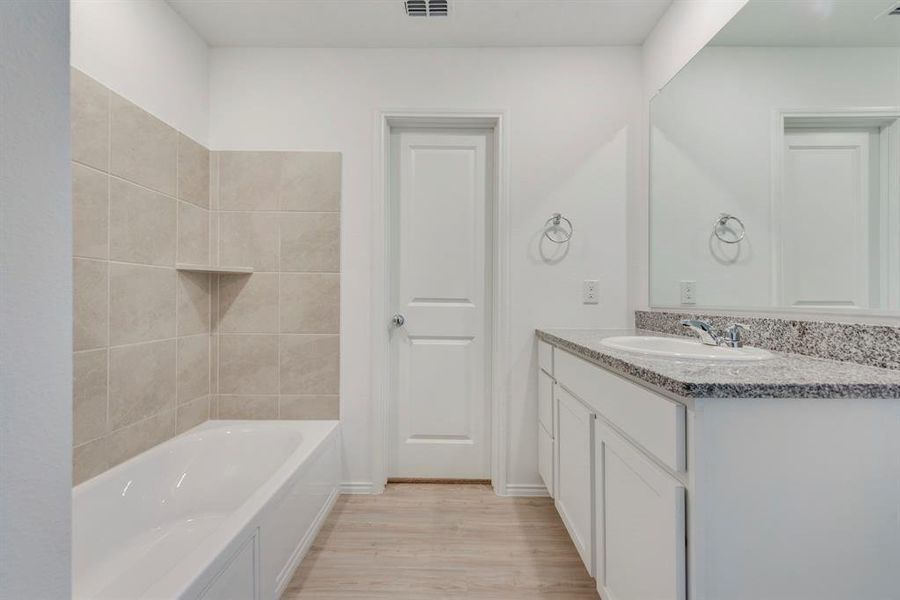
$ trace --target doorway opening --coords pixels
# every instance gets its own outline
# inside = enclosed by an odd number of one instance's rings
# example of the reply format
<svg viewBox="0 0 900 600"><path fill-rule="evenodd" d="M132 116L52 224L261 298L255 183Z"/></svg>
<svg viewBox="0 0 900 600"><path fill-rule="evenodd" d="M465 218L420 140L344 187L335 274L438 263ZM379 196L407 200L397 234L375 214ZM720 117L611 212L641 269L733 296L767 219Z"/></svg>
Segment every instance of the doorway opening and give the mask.
<svg viewBox="0 0 900 600"><path fill-rule="evenodd" d="M849 311L870 309L893 310L900 308L900 153L900 110L873 110L798 112L780 111L777 116L774 144L772 224L773 300L776 304L804 309L819 309Z"/></svg>
<svg viewBox="0 0 900 600"><path fill-rule="evenodd" d="M507 244L505 186L502 171L502 114L441 113L381 113L379 150L381 180L376 182L376 197L381 196L381 230L376 232L375 276L373 382L376 440L373 459L373 488L383 487L387 480L456 481L491 481L497 494L505 495L505 387L496 375L506 362L507 329L504 309Z"/></svg>

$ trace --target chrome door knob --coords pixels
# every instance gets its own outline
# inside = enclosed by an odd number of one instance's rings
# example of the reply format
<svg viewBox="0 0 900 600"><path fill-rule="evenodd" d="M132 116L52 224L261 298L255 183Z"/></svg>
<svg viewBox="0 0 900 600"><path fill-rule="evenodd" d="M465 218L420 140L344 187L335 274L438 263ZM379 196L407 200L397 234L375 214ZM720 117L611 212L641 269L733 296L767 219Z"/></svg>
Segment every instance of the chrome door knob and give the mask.
<svg viewBox="0 0 900 600"><path fill-rule="evenodd" d="M391 318L391 322L394 326L399 327L403 326L405 323L405 317L401 314L396 314Z"/></svg>

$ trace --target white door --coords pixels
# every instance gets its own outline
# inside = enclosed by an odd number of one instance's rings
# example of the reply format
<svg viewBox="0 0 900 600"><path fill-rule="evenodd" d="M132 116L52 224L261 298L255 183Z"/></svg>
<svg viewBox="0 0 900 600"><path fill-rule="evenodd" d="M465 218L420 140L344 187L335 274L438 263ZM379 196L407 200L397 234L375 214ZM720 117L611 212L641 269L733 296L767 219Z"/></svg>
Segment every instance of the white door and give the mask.
<svg viewBox="0 0 900 600"><path fill-rule="evenodd" d="M402 129L391 132L391 304L394 314L402 315L403 324L391 326L393 446L390 477L401 478L490 479L489 402L490 371L491 189L491 134L484 130Z"/></svg>
<svg viewBox="0 0 900 600"><path fill-rule="evenodd" d="M878 293L877 265L874 275L870 256L878 256L877 242L878 238L877 199L874 205L870 193L871 174L870 169L872 132L865 130L818 130L790 129L785 132L783 201L780 208L781 244L781 284L783 305L796 307L865 308L870 307L870 295L877 303Z"/></svg>

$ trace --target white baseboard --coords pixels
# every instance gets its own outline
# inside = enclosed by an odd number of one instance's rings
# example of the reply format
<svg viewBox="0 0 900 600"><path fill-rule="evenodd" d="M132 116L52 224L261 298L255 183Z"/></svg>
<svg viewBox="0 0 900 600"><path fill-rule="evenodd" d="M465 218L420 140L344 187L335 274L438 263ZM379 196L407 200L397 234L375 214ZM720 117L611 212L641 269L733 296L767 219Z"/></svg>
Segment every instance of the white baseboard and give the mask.
<svg viewBox="0 0 900 600"><path fill-rule="evenodd" d="M506 496L515 497L548 497L549 494L545 486L541 484L506 484Z"/></svg>
<svg viewBox="0 0 900 600"><path fill-rule="evenodd" d="M366 495L383 493L383 486L377 486L372 482L342 482L340 485L340 491L342 494L355 495Z"/></svg>
<svg viewBox="0 0 900 600"><path fill-rule="evenodd" d="M313 522L298 544L286 566L282 570L276 579L276 598L280 598L290 581L294 573L311 546L331 511L341 491L336 487L332 492L316 516Z"/></svg>
<svg viewBox="0 0 900 600"><path fill-rule="evenodd" d="M548 497L549 494L545 486L541 484L507 484L506 489L506 496L515 497ZM363 495L380 494L384 492L383 486L377 486L372 482L343 482L339 485L341 494L356 495Z"/></svg>

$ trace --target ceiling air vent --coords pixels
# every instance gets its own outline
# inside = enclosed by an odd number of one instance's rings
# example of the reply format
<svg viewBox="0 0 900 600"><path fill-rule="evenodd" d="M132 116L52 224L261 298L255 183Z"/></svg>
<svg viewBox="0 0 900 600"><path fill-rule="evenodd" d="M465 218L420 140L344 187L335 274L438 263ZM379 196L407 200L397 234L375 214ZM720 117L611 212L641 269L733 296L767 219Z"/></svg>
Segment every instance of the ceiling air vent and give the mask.
<svg viewBox="0 0 900 600"><path fill-rule="evenodd" d="M448 0L405 0L404 4L407 16L416 17L424 17L447 16L449 11Z"/></svg>

